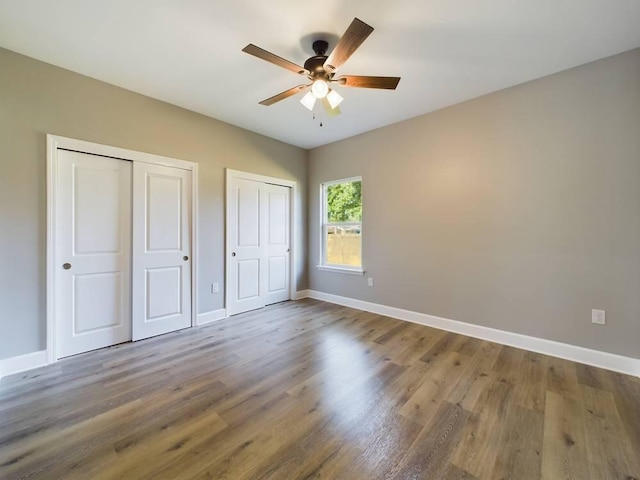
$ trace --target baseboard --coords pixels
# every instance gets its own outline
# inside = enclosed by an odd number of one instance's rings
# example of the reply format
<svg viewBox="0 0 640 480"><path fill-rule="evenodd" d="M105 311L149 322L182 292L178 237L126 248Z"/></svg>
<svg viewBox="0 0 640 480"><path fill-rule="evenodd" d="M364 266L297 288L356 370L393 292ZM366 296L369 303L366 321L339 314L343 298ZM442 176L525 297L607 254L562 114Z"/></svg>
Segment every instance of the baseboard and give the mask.
<svg viewBox="0 0 640 480"><path fill-rule="evenodd" d="M47 365L47 351L43 350L0 360L0 378L36 368Z"/></svg>
<svg viewBox="0 0 640 480"><path fill-rule="evenodd" d="M196 326L199 326L211 323L216 321L221 320L227 317L226 313L226 309L222 308L222 309L215 310L207 312L197 314L196 322Z"/></svg>
<svg viewBox="0 0 640 480"><path fill-rule="evenodd" d="M501 344L565 359L635 376L640 378L640 359L633 358L540 338L486 327L393 307L373 303L312 290L301 290L296 293L295 299L311 298L391 317ZM44 350L0 360L0 378L47 365L47 351ZM196 325L200 326L226 318L226 309L219 309L197 315Z"/></svg>
<svg viewBox="0 0 640 480"><path fill-rule="evenodd" d="M294 299L295 300L300 300L305 298L309 298L310 290L306 289L307 290L301 290L296 292Z"/></svg>
<svg viewBox="0 0 640 480"><path fill-rule="evenodd" d="M326 293L312 290L306 290L306 297L341 305L452 332L534 352L548 355L630 375L640 377L640 359L633 358L540 338L472 324L407 310L373 303Z"/></svg>

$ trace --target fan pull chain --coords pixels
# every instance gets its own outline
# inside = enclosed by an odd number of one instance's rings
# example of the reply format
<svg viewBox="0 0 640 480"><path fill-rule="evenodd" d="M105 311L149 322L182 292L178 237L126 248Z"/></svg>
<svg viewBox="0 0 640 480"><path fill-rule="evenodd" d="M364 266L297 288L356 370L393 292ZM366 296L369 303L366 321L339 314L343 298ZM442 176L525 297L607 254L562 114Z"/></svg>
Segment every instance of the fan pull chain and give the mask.
<svg viewBox="0 0 640 480"><path fill-rule="evenodd" d="M316 117L315 112L312 112L312 120L314 120L315 122ZM323 127L323 124L321 120L318 126Z"/></svg>

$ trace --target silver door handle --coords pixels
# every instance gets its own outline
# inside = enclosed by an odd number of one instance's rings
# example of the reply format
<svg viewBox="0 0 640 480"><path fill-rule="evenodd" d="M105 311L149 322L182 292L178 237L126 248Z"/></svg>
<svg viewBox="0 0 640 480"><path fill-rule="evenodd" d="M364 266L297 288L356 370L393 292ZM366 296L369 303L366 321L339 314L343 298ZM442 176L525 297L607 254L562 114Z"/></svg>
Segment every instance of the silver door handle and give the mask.
<svg viewBox="0 0 640 480"><path fill-rule="evenodd" d="M63 267L63 269L67 270L71 269L71 264L69 263L64 263L62 267Z"/></svg>
<svg viewBox="0 0 640 480"><path fill-rule="evenodd" d="M232 256L235 257L236 256L236 252L232 252Z"/></svg>
<svg viewBox="0 0 640 480"><path fill-rule="evenodd" d="M186 261L190 260L189 259L189 257L187 256L183 256L183 260Z"/></svg>

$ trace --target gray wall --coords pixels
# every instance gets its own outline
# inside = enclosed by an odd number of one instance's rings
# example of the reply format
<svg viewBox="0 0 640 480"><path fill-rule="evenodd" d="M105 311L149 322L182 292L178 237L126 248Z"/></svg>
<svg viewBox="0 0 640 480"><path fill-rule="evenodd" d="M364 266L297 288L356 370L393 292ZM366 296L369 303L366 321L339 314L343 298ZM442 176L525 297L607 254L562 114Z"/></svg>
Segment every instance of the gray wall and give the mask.
<svg viewBox="0 0 640 480"><path fill-rule="evenodd" d="M298 289L306 288L306 213L307 152L192 112L4 50L0 48L0 359L45 349L45 248L46 242L45 137L47 133L198 162L199 166L199 267L198 309L200 313L224 307L224 292L210 294L210 284L218 281L224 287L224 167L298 181L299 187L299 217L295 219L299 235L297 277Z"/></svg>
<svg viewBox="0 0 640 480"><path fill-rule="evenodd" d="M311 289L634 357L640 359L640 48L310 151L309 173L309 281ZM318 270L319 230L318 186L321 182L359 175L363 177L364 278ZM607 326L591 324L591 308L606 309ZM367 276L375 277L375 287L366 287Z"/></svg>

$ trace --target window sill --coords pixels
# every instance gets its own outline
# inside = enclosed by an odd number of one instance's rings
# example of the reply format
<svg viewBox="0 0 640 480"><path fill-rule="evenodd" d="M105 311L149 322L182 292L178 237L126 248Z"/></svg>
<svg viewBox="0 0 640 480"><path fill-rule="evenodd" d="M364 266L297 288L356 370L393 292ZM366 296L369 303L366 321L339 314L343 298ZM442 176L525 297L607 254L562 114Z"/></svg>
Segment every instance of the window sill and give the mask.
<svg viewBox="0 0 640 480"><path fill-rule="evenodd" d="M353 268L334 266L322 265L318 265L315 267L319 270L332 272L339 273L354 275L364 275L365 271L361 268Z"/></svg>

